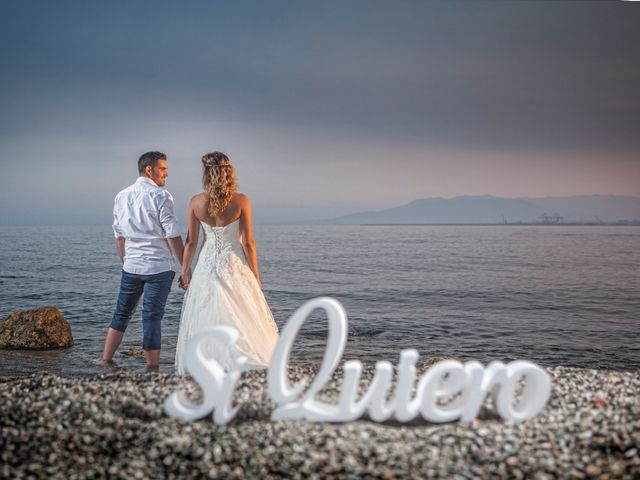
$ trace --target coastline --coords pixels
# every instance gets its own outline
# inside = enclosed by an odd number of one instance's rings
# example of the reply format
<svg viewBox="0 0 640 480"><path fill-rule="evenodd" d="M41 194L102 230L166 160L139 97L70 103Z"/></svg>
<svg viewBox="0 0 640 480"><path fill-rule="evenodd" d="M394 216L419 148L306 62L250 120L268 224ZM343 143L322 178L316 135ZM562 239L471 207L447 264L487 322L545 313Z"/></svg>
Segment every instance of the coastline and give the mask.
<svg viewBox="0 0 640 480"><path fill-rule="evenodd" d="M226 426L215 425L209 417L190 424L166 417L161 409L166 396L183 387L196 399L199 388L193 380L164 373L142 374L123 371L84 377L62 377L46 373L20 377L0 377L0 477L75 478L99 477L128 478L165 477L188 478L279 478L284 477L386 478L425 477L448 478L636 478L640 473L640 371L595 370L560 366L546 369L553 381L552 395L545 409L536 418L517 424L500 419L487 399L477 420L470 423L431 424L419 418L406 424L390 421L379 424L365 418L340 425L298 421L270 421L274 406L266 389L266 371L243 372L233 402L241 407L236 417ZM336 402L341 380L341 364L318 398ZM316 371L311 365L292 365L288 377L293 381ZM364 365L360 394L366 388L374 373L373 365ZM417 369L420 375L430 364L428 359Z"/></svg>

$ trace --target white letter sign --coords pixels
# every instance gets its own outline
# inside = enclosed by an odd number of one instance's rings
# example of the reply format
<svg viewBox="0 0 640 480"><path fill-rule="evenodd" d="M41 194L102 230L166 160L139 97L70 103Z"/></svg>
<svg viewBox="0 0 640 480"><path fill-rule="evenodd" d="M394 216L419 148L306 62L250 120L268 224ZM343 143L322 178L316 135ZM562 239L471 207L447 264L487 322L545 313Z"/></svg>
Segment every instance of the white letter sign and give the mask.
<svg viewBox="0 0 640 480"><path fill-rule="evenodd" d="M419 416L430 422L437 423L459 420L468 422L476 418L487 395L491 395L497 412L505 419L523 421L533 417L543 409L549 398L551 389L550 377L544 369L530 362L519 360L506 364L496 361L490 362L486 368L476 360L463 363L453 360L441 361L431 367L419 378L414 397L412 392L416 379L417 350L407 349L400 352L397 383L392 397L387 400L394 368L389 361L376 361L374 376L366 392L359 399L357 393L363 367L359 360L344 362L342 386L337 404L331 404L319 401L315 397L335 371L344 351L347 335L347 316L341 304L330 297L319 297L309 301L296 310L284 328L273 352L267 374L268 391L277 408L272 412L271 420L298 419L326 422L344 422L354 420L367 413L372 420L381 422L393 417L400 422L407 422ZM190 341L187 351L186 368L203 390L203 402L197 405L188 401L183 392L175 392L165 401L165 412L170 416L190 421L209 415L213 410L213 420L219 424L225 424L232 419L239 407L231 408L231 398L240 375L240 369L247 361L246 357L238 357L236 370L227 373L214 359L205 357L203 344L206 339L217 338L230 348L237 339L238 331L226 325L203 330ZM310 380L305 376L293 386L289 384L287 375L289 356L294 341L305 320L317 308L324 309L328 319L329 333L321 368L307 389ZM521 399L516 403L516 391L522 380ZM447 404L440 404L439 399L457 396Z"/></svg>

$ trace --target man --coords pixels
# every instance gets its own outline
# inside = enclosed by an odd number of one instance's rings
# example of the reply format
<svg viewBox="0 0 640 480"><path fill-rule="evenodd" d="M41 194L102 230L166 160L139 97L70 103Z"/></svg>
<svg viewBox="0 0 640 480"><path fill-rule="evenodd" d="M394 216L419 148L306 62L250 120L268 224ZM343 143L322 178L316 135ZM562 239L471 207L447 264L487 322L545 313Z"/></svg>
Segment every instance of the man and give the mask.
<svg viewBox="0 0 640 480"><path fill-rule="evenodd" d="M113 229L116 239L116 244L122 264L122 276L117 306L106 336L103 353L103 362L110 362L122 339L125 331L140 298L144 292L142 313L144 354L149 370L158 370L161 342L161 324L167 300L175 274L176 266L174 255L181 263L183 254L183 245L173 207L173 198L167 190L163 189L168 175L166 155L160 152L147 152L138 159L139 176L135 183L118 193L115 198L113 214L114 218Z"/></svg>

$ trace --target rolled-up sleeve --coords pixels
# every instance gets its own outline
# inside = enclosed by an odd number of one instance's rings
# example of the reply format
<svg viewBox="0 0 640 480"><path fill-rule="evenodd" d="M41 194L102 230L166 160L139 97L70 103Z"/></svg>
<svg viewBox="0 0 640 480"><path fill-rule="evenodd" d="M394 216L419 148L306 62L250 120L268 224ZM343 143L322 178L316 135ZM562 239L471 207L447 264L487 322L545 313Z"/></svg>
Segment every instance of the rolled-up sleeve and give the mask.
<svg viewBox="0 0 640 480"><path fill-rule="evenodd" d="M121 216L119 201L119 196L116 196L114 201L113 214L113 222L112 227L114 234L116 238L125 236L122 228L120 224L120 220Z"/></svg>
<svg viewBox="0 0 640 480"><path fill-rule="evenodd" d="M172 238L180 236L179 226L174 211L174 204L172 195L168 191L164 190L157 198L159 215L159 220L163 230L165 238Z"/></svg>

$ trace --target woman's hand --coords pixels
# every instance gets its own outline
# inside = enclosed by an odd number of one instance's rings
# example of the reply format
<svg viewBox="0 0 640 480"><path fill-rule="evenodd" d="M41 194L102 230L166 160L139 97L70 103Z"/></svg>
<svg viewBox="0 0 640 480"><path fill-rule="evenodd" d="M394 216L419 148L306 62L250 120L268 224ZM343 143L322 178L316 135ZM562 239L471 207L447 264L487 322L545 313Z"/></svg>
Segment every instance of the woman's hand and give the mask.
<svg viewBox="0 0 640 480"><path fill-rule="evenodd" d="M190 267L185 270L182 270L181 274L179 278L179 287L186 290L188 287L192 276L192 272Z"/></svg>

